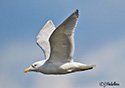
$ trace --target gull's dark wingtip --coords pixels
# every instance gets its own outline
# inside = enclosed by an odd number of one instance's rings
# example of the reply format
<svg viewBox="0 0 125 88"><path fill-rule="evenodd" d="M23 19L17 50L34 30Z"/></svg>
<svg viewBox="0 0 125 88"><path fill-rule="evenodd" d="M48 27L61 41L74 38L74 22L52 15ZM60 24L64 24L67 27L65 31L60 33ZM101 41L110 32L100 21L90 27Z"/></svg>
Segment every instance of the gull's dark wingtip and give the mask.
<svg viewBox="0 0 125 88"><path fill-rule="evenodd" d="M77 14L77 18L79 15L79 11L80 10L76 9L75 14Z"/></svg>
<svg viewBox="0 0 125 88"><path fill-rule="evenodd" d="M76 13L79 13L79 11L80 10L76 9Z"/></svg>

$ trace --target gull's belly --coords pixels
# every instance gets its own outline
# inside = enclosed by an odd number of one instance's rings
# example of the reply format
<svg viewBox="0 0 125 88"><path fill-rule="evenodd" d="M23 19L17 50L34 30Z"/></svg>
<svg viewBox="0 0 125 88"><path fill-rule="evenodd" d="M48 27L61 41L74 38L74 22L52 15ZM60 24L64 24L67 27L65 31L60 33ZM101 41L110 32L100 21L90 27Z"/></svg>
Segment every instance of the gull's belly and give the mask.
<svg viewBox="0 0 125 88"><path fill-rule="evenodd" d="M49 64L51 63L47 64L49 63L47 63L43 65L41 71L42 73L47 74L66 74L67 73L66 70L61 68L62 64L58 63L54 64L54 63Z"/></svg>

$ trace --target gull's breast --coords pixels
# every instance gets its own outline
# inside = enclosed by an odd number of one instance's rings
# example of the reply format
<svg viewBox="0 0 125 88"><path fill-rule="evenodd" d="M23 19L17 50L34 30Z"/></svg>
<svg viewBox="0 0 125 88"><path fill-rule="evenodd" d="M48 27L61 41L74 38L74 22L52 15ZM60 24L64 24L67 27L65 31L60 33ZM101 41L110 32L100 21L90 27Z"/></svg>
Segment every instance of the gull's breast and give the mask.
<svg viewBox="0 0 125 88"><path fill-rule="evenodd" d="M64 64L61 64L61 63L46 63L42 66L41 72L45 74L65 74L70 72L68 72L68 69L69 69L68 63L67 65L65 65L65 67L64 67ZM67 67L66 67L67 66ZM71 67L71 66L70 66Z"/></svg>

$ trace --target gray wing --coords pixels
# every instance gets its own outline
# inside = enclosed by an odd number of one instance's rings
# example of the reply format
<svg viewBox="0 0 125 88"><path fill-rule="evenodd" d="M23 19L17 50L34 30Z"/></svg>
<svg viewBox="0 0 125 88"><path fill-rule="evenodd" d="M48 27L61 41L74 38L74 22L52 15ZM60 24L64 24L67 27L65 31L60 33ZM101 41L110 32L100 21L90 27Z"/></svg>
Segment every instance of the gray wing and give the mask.
<svg viewBox="0 0 125 88"><path fill-rule="evenodd" d="M38 35L37 36L37 43L40 47L41 48L42 48L45 54L45 58L48 59L50 55L50 46L49 39L51 35L55 29L55 27L52 21L50 20L49 20L40 31Z"/></svg>
<svg viewBox="0 0 125 88"><path fill-rule="evenodd" d="M51 48L51 52L50 57L48 61L53 62L69 62L73 60L72 58L74 53L74 32L78 19L79 13L78 15L78 10L77 10L69 16L59 27L55 30L51 36L49 41L50 41Z"/></svg>

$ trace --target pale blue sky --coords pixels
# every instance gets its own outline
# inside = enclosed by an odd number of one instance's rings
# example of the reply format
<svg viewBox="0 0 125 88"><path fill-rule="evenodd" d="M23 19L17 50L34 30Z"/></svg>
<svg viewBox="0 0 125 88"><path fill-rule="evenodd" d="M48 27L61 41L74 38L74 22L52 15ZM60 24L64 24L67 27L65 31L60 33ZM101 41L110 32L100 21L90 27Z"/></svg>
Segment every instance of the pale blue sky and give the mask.
<svg viewBox="0 0 125 88"><path fill-rule="evenodd" d="M121 87L125 86L123 76L125 70L122 68L125 67L125 36L125 0L0 0L0 42L1 40L0 47L0 70L1 68L0 75L0 88L6 88L10 87L15 88L37 88L52 88L81 88L102 88L97 84L101 81L116 81L120 83ZM75 52L74 57L75 61L77 61L88 64L97 64L97 68L90 71L77 73L61 76L50 76L42 75L39 73L33 73L35 72L24 74L22 71L35 61L41 60L41 58L44 60L43 53L36 43L36 36L40 30L48 20L52 20L56 27L67 18L74 10L79 9L79 13L80 15L79 19L78 24L75 31Z"/></svg>

